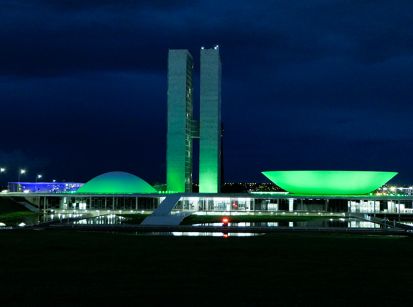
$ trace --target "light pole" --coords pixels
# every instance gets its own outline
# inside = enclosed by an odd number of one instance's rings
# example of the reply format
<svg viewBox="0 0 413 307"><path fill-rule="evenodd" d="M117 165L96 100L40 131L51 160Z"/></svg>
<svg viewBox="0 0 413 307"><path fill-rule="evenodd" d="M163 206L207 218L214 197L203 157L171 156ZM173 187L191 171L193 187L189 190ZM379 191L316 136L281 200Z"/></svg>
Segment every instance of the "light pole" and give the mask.
<svg viewBox="0 0 413 307"><path fill-rule="evenodd" d="M41 173L40 175L39 173L36 177L36 181L35 181L37 184L39 178L40 180L42 177Z"/></svg>
<svg viewBox="0 0 413 307"><path fill-rule="evenodd" d="M18 175L18 192L22 191L21 190L20 178L21 176L22 175L26 173L26 170L24 169L20 169Z"/></svg>
<svg viewBox="0 0 413 307"><path fill-rule="evenodd" d="M6 172L6 168L4 167L0 167L0 173L2 174ZM7 189L9 189L9 186L7 186Z"/></svg>

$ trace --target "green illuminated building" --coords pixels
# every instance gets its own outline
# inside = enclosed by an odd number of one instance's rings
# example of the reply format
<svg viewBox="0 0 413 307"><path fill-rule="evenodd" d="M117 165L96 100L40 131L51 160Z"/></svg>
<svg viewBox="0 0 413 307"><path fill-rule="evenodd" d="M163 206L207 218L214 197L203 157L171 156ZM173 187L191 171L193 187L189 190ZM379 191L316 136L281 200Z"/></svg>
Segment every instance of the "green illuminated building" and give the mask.
<svg viewBox="0 0 413 307"><path fill-rule="evenodd" d="M177 192L192 192L192 146L192 138L193 97L193 87L192 83L193 69L193 59L188 50L169 50L168 59L168 73L167 112L167 157L166 161L167 167L167 190Z"/></svg>
<svg viewBox="0 0 413 307"><path fill-rule="evenodd" d="M77 190L76 194L138 194L157 193L157 191L149 184L145 181L139 177L129 173L119 171L115 171L102 174L90 180Z"/></svg>
<svg viewBox="0 0 413 307"><path fill-rule="evenodd" d="M216 193L220 191L221 168L221 63L219 51L219 47L217 46L210 49L201 48L200 101L200 151L199 174L199 193Z"/></svg>
<svg viewBox="0 0 413 307"><path fill-rule="evenodd" d="M281 188L293 194L310 195L360 195L367 194L377 189L386 183L398 173L395 172L361 171L333 171L329 170L307 171L297 170L295 171L268 171L262 172L264 175Z"/></svg>

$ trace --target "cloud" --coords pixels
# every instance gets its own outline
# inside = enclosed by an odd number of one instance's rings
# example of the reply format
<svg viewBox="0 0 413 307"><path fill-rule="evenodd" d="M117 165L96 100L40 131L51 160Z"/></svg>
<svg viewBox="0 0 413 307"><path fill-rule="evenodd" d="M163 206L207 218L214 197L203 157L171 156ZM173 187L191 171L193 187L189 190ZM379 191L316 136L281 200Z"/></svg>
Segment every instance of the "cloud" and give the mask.
<svg viewBox="0 0 413 307"><path fill-rule="evenodd" d="M413 40L410 28L413 5L412 1L400 0L397 4L383 0L370 1L328 0L300 1L283 0L241 1L123 1L95 0L89 1L7 0L0 11L0 98L5 106L2 112L8 115L2 124L12 127L20 136L36 127L48 133L46 137L25 143L28 149L43 155L42 150L54 152L53 168L66 172L68 164L76 176L76 169L91 174L101 170L98 165L129 166L136 160L152 159L157 166L156 172L160 175L164 156L166 87L167 48L188 48L194 56L197 74L200 47L220 44L223 64L223 104L228 164L229 171L238 164L256 165L262 154L268 159L269 152L279 150L272 161L291 166L299 162L301 166L310 161L316 166L340 161L349 167L357 165L357 154L333 149L343 144L349 149L364 143L378 150L379 145L394 139L394 143L385 150L394 164L398 157L407 164L408 160L388 149L400 145L408 151L410 142L405 140L413 133L408 116L413 110L410 100L412 84L410 76L413 62ZM125 144L148 144L156 154L151 154L135 145L125 150L124 164L111 160L121 154L118 148ZM21 146L20 140L11 134L4 138L7 151ZM78 147L73 150L65 147L66 142L63 136L75 137ZM95 150L101 150L102 143L108 149L96 159L92 157ZM253 173L250 169L246 174L233 176L247 177ZM301 153L307 148L312 148L308 154ZM16 117L22 119L16 126ZM84 162L90 158L94 163Z"/></svg>
<svg viewBox="0 0 413 307"><path fill-rule="evenodd" d="M112 10L148 9L167 10L189 5L197 1L181 0L170 0L166 1L160 0L90 0L61 0L57 1L51 0L6 0L6 5L9 7L41 7L54 9L62 11L67 11L72 12L86 10L95 10L99 9Z"/></svg>
<svg viewBox="0 0 413 307"><path fill-rule="evenodd" d="M402 1L396 6L387 2L351 1L312 1L311 5L288 1L262 1L258 4L247 1L228 2L206 1L66 1L35 1L13 0L0 14L0 40L3 49L0 59L0 73L20 75L51 75L86 71L141 70L163 70L165 65L165 53L168 48L189 48L196 51L202 45L213 45L217 43L222 45L227 74L237 69L242 61L244 70L250 72L258 67L275 69L291 64L300 64L329 57L341 57L368 63L384 61L390 57L411 54L413 45L408 25L410 21L409 13L413 8L413 3Z"/></svg>

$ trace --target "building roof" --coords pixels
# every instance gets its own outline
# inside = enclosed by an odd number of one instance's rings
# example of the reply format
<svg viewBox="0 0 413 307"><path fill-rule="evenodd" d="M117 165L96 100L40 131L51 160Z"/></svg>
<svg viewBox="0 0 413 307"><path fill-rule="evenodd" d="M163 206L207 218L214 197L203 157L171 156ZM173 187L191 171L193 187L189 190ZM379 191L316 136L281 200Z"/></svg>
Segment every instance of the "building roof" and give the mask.
<svg viewBox="0 0 413 307"><path fill-rule="evenodd" d="M157 191L149 184L145 181L139 177L129 173L125 172L117 171L112 172L104 173L90 180L78 189L76 193L89 194L137 194L156 193Z"/></svg>

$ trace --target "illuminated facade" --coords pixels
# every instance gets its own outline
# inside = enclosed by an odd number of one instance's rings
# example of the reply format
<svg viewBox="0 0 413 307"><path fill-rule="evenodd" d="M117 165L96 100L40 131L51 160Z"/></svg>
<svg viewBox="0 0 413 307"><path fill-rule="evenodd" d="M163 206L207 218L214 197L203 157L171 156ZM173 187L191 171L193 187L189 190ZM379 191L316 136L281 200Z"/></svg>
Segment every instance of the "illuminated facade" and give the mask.
<svg viewBox="0 0 413 307"><path fill-rule="evenodd" d="M193 120L193 87L192 83L193 69L193 60L191 54L186 50L169 50L168 59L168 85L167 144L167 190L171 192L192 192L193 141L194 137L200 137L199 166L199 193L220 193L221 177L221 131L221 63L218 45L210 49L202 48L200 58L200 124Z"/></svg>
<svg viewBox="0 0 413 307"><path fill-rule="evenodd" d="M328 170L308 171L296 170L294 171L268 171L262 172L265 176L278 186L285 190L293 194L304 195L361 195L370 193L382 186L395 176L397 172L360 171L334 171Z"/></svg>
<svg viewBox="0 0 413 307"><path fill-rule="evenodd" d="M67 182L8 182L8 191L11 192L39 193L62 193L73 192L77 191L81 186L82 188L83 183Z"/></svg>
<svg viewBox="0 0 413 307"><path fill-rule="evenodd" d="M305 215L310 214L340 214L344 217L350 214L366 213L371 214L413 214L413 198L412 193L391 195L382 193L359 195L348 194L354 182L358 186L367 185L368 189L377 187L393 177L396 172L316 171L275 171L273 172L264 172L271 180L290 183L289 190L299 187L304 194L281 192L219 193L179 193L159 192L140 177L124 172L111 172L102 174L90 180L76 191L48 189L42 190L29 190L24 189L24 193L11 190L0 195L6 197L23 197L33 206L45 212L56 212L60 214L77 214L88 211L96 211L98 215L126 212L152 213L159 211L163 214L156 217L161 218L176 215L172 219L180 220L191 214L206 214L227 215L264 213L282 215L288 212ZM311 195L305 194L309 185L325 189L320 192L312 191ZM337 192L341 192L345 189L345 195L330 195L332 186L328 184L334 184ZM25 186L30 183L19 183ZM398 191L392 187L391 190Z"/></svg>
<svg viewBox="0 0 413 307"><path fill-rule="evenodd" d="M167 171L167 190L177 192L188 192L192 191L192 158L193 146L192 137L193 133L192 129L193 125L193 87L192 83L193 69L193 59L188 50L169 50L168 59L168 73L167 112L167 157L166 161Z"/></svg>
<svg viewBox="0 0 413 307"><path fill-rule="evenodd" d="M79 188L75 193L88 194L129 194L138 193L142 194L153 193L157 193L157 191L149 184L145 181L139 177L132 174L125 172L115 171L111 172L105 173L95 177Z"/></svg>
<svg viewBox="0 0 413 307"><path fill-rule="evenodd" d="M251 214L261 213L266 214L283 214L287 212L295 212L299 214L318 213L338 213L342 214L349 213L405 214L413 214L413 197L409 195L393 195L385 196L381 195L335 196L320 196L292 195L280 193L222 194L213 193L209 194L184 193L178 194L142 193L109 194L101 193L49 193L32 193L11 192L0 194L0 197L19 197L23 196L35 206L42 210L51 209L68 213L76 213L77 211L100 210L99 215L114 212L141 213L145 212L149 213L163 205L159 205L170 197L176 197L176 202L173 207L173 214L182 214L182 213L222 215Z"/></svg>
<svg viewBox="0 0 413 307"><path fill-rule="evenodd" d="M219 47L217 46L210 49L201 48L200 103L200 151L199 174L199 193L216 193L220 192L221 178L221 62L220 58Z"/></svg>

